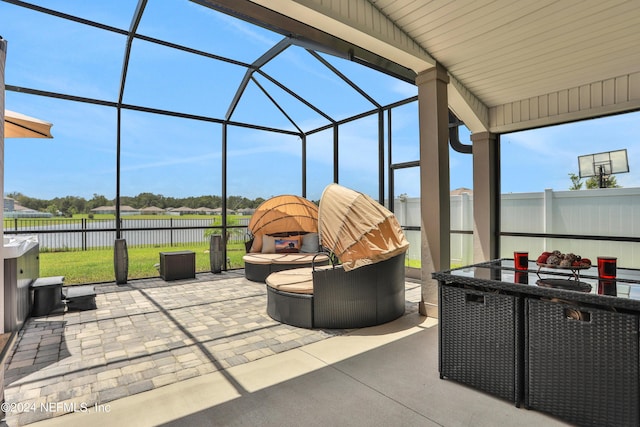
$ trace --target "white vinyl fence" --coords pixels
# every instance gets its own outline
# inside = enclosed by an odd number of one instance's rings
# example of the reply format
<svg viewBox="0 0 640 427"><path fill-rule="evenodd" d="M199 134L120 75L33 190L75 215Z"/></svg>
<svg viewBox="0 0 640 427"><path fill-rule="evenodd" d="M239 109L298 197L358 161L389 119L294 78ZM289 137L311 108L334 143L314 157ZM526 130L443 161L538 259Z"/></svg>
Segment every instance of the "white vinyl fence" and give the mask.
<svg viewBox="0 0 640 427"><path fill-rule="evenodd" d="M501 232L509 232L633 238L640 238L640 188L613 188L573 191L548 191L533 193L510 193L501 195ZM502 236L500 257L512 258L514 250L529 251L531 260L544 251L557 249L566 253L571 252L594 260L601 255L618 257L618 266L630 268L640 268L640 243L628 242L558 238L524 237ZM451 231L473 232L473 195L466 194L451 196ZM473 263L473 234L451 233L451 262L453 266L465 265ZM403 226L420 226L420 198L408 198L403 200L397 198L393 205L396 215ZM408 256L411 260L420 260L420 231L407 231L406 235L411 244Z"/></svg>

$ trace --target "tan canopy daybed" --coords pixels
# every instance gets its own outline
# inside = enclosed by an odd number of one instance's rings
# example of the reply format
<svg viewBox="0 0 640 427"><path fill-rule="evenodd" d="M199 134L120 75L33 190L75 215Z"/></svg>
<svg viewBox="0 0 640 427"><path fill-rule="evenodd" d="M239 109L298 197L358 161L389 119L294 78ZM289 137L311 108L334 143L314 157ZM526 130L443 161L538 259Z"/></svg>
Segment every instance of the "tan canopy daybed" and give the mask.
<svg viewBox="0 0 640 427"><path fill-rule="evenodd" d="M314 265L326 265L330 262L326 253L316 257L320 249L318 231L318 207L310 201L302 197L293 195L280 195L264 201L256 210L250 220L248 227L251 237L247 245L247 253L243 258L245 269L245 277L250 280L260 282L265 282L266 277L273 272Z"/></svg>
<svg viewBox="0 0 640 427"><path fill-rule="evenodd" d="M409 245L395 216L391 212L368 196L336 184L331 184L324 191L320 202L318 225L321 246L332 253L340 262L336 265L298 269L272 273L266 279L268 295L267 310L269 315L276 320L296 326L312 328L350 328L376 325L390 321L402 315L405 309L404 257Z"/></svg>

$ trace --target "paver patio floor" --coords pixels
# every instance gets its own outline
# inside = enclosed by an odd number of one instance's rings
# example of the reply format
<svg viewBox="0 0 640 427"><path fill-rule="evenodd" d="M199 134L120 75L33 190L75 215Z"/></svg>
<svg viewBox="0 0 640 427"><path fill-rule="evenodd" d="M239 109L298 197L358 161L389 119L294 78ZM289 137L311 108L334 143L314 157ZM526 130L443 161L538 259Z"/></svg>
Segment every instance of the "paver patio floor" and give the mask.
<svg viewBox="0 0 640 427"><path fill-rule="evenodd" d="M281 324L266 315L266 285L245 280L242 269L221 274L201 273L195 279L166 282L160 278L131 281L125 285L106 284L96 285L96 309L28 319L19 334L5 371L5 400L10 410L5 418L8 425L25 425L36 421L77 411L216 371L224 372L228 368L338 335L345 334L346 330L309 330ZM420 283L407 279L406 314L415 314L420 296Z"/></svg>

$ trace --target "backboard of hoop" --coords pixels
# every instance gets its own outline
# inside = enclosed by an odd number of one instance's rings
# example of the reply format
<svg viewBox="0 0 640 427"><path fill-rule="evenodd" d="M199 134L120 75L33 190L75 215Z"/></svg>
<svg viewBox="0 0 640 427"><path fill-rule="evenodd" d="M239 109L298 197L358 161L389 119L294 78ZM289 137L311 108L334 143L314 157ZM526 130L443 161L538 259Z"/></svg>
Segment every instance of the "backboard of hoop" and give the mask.
<svg viewBox="0 0 640 427"><path fill-rule="evenodd" d="M629 172L627 153L626 149L614 151L578 156L579 168L579 174L580 178L584 178L603 175L606 176L613 174Z"/></svg>

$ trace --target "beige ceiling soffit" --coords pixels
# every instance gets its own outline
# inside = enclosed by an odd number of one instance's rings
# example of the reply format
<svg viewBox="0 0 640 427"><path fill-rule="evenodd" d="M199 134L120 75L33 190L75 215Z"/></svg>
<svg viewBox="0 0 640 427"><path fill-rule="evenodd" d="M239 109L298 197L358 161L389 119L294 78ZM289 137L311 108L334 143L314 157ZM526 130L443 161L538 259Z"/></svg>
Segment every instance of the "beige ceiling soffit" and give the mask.
<svg viewBox="0 0 640 427"><path fill-rule="evenodd" d="M449 73L448 98L449 107L458 118L465 123L465 125L472 133L489 131L489 108L484 104L472 93Z"/></svg>
<svg viewBox="0 0 640 427"><path fill-rule="evenodd" d="M350 0L345 8L346 1L324 2L320 0L251 0L252 2L309 25L363 48L413 70L417 73L433 68L436 62L428 53L396 25L366 0Z"/></svg>
<svg viewBox="0 0 640 427"><path fill-rule="evenodd" d="M584 119L636 110L640 109L640 71L621 76L591 83L497 106L491 107L489 111L490 132L503 133L565 123Z"/></svg>

